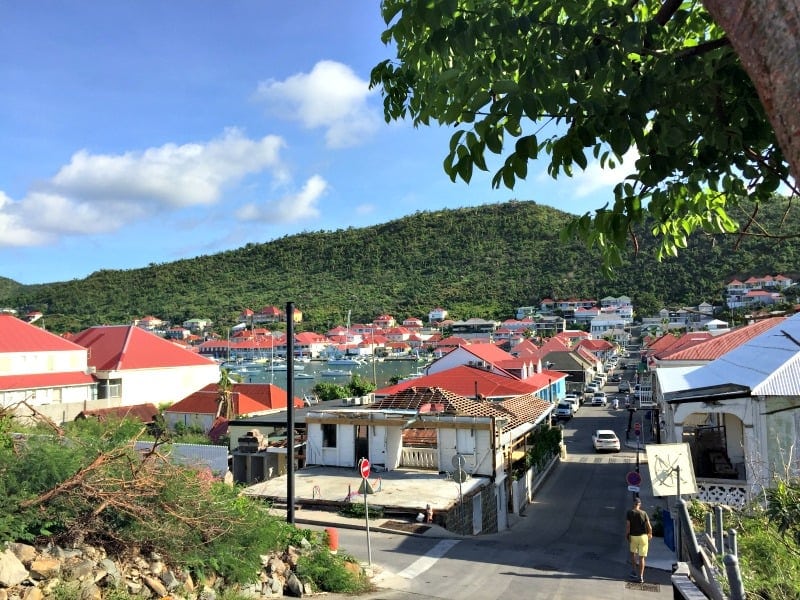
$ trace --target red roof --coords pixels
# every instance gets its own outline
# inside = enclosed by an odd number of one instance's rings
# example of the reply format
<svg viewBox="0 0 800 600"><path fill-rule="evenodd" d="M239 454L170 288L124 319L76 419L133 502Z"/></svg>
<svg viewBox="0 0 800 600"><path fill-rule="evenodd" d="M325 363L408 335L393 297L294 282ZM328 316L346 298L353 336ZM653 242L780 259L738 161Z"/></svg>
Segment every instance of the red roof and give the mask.
<svg viewBox="0 0 800 600"><path fill-rule="evenodd" d="M578 342L577 346L588 350L593 352L612 349L615 346L606 340L600 339L585 339Z"/></svg>
<svg viewBox="0 0 800 600"><path fill-rule="evenodd" d="M503 350L493 343L474 343L462 349L474 355L479 359L491 364L515 358L511 354Z"/></svg>
<svg viewBox="0 0 800 600"><path fill-rule="evenodd" d="M88 364L100 371L126 370L173 367L199 366L213 364L211 360L137 327L124 325L118 326L98 326L90 328L76 335L73 341L89 350Z"/></svg>
<svg viewBox="0 0 800 600"><path fill-rule="evenodd" d="M784 321L786 317L775 317L756 322L736 329L687 348L681 348L673 352L668 352L658 357L662 360L681 360L710 361L716 359L753 338Z"/></svg>
<svg viewBox="0 0 800 600"><path fill-rule="evenodd" d="M700 344L712 338L712 334L708 332L694 332L684 334L678 337L667 334L655 342L649 349L648 354L657 358L660 358L667 354L674 352Z"/></svg>
<svg viewBox="0 0 800 600"><path fill-rule="evenodd" d="M0 390L23 390L60 387L77 386L83 386L95 383L94 377L82 372L67 372L65 373L49 373L18 375L10 375L0 377Z"/></svg>
<svg viewBox="0 0 800 600"><path fill-rule="evenodd" d="M240 416L287 408L287 395L285 390L272 384L249 384L241 383L233 385L232 394L232 399L235 415ZM193 393L166 409L165 412L174 413L203 414L216 414L218 405L219 389L218 384L212 383ZM294 406L298 408L303 408L303 401L295 397Z"/></svg>
<svg viewBox="0 0 800 600"><path fill-rule="evenodd" d="M388 397L378 400L368 407L372 410L414 410L420 414L441 413L480 417L499 417L507 420L502 430L507 431L524 423L537 423L554 407L549 403L530 394L521 395L501 402L493 402L462 396L445 389L433 387L413 386Z"/></svg>
<svg viewBox="0 0 800 600"><path fill-rule="evenodd" d="M441 388L453 393L468 397L474 397L478 395L488 398L509 397L536 392L543 387L540 381L531 378L523 381L509 374L503 375L480 368L465 365L461 365L454 368L402 382L376 391L376 395L383 396L391 395L412 387L430 387ZM545 379L544 386L548 385Z"/></svg>
<svg viewBox="0 0 800 600"><path fill-rule="evenodd" d="M30 324L11 315L5 314L0 314L0 353L71 351L81 350L80 346L59 336L46 331L39 327Z"/></svg>

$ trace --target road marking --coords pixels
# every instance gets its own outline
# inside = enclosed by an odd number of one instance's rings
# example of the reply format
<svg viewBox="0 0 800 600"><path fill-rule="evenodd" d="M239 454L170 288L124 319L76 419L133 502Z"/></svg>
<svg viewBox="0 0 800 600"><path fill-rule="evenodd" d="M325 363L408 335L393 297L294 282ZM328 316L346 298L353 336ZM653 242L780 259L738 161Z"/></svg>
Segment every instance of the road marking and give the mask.
<svg viewBox="0 0 800 600"><path fill-rule="evenodd" d="M417 560L402 571L397 574L398 577L409 579L413 579L431 568L439 558L443 557L449 550L457 544L460 540L448 539L450 540L442 540L424 555Z"/></svg>

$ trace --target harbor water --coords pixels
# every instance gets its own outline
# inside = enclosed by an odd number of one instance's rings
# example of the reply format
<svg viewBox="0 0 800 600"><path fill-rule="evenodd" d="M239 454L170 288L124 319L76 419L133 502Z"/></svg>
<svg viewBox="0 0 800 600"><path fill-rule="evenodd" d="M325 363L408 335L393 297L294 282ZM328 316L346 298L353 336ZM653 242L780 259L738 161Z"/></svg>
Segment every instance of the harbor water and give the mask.
<svg viewBox="0 0 800 600"><path fill-rule="evenodd" d="M294 364L294 396L300 398L312 394L313 387L320 383L331 383L345 385L350 381L352 375L357 374L375 384L380 389L392 384L392 378L403 378L421 374L426 363L413 360L394 360L388 359L383 361L369 362L356 365L330 365L324 361L314 361ZM233 369L230 373L240 375L242 383L271 383L286 390L287 374L285 368L271 369L269 365L259 365L240 369ZM333 376L332 372L342 372Z"/></svg>

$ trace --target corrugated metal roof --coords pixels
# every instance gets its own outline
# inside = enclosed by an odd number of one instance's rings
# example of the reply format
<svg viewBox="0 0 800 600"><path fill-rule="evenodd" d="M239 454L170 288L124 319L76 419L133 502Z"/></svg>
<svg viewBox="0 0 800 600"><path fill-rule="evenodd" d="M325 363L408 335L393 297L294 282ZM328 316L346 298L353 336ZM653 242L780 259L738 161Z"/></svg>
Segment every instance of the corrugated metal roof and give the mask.
<svg viewBox="0 0 800 600"><path fill-rule="evenodd" d="M800 313L789 318L688 375L686 379L690 387L708 387L730 383L750 387L753 395L770 396L800 396Z"/></svg>

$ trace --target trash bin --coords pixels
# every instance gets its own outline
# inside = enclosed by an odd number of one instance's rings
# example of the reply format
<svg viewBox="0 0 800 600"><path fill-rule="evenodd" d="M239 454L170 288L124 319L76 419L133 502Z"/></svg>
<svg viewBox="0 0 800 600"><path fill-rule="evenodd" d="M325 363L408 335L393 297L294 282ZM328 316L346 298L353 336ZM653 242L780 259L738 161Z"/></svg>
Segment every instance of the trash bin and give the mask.
<svg viewBox="0 0 800 600"><path fill-rule="evenodd" d="M670 511L662 508L662 517L664 537L664 543L671 551L675 552L675 534L674 523Z"/></svg>

